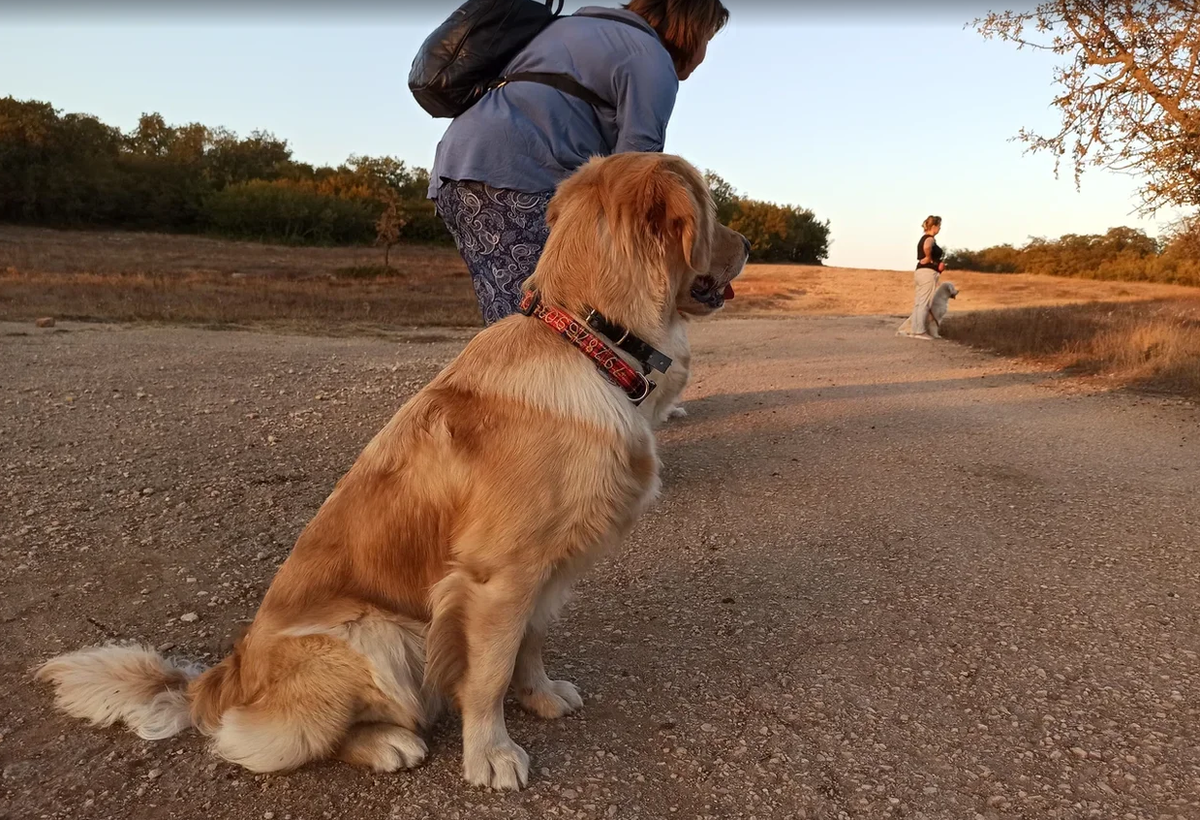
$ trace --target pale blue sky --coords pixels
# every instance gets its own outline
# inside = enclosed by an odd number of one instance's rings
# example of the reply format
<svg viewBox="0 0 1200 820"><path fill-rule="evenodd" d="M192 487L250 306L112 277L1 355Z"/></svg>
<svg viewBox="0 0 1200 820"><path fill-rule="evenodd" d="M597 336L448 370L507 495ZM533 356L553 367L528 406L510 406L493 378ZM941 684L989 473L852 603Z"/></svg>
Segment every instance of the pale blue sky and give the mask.
<svg viewBox="0 0 1200 820"><path fill-rule="evenodd" d="M893 15L859 7L860 17L784 11L770 4L747 8L733 0L731 25L713 41L706 63L682 86L665 147L703 168L712 168L749 197L809 207L832 224L831 264L909 270L923 219L930 212L944 216L943 245L973 247L1135 224L1154 235L1172 214L1144 221L1133 216L1135 180L1099 170L1085 176L1077 193L1068 168L1056 182L1050 157L1028 155L1010 138L1024 125L1052 129L1058 121L1050 109L1052 57L985 40L963 26L976 10L967 3ZM289 13L281 6L224 6L197 19L153 18L131 7L86 19L78 8L52 22L29 10L0 29L0 94L46 101L67 112L87 112L127 129L143 111L159 111L170 123L198 122L229 127L241 135L260 127L288 140L299 161L336 164L352 153L394 156L427 168L446 122L424 114L404 84L413 53L426 34L458 4L450 0L382 11L367 4L327 4ZM287 15L287 25L268 19Z"/></svg>

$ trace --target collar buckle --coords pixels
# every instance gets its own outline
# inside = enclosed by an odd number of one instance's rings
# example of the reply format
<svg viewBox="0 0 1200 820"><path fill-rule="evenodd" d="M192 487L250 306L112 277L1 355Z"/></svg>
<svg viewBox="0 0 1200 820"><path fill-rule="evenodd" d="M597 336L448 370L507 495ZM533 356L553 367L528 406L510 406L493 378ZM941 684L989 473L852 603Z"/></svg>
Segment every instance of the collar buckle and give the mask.
<svg viewBox="0 0 1200 820"><path fill-rule="evenodd" d="M607 319L594 308L590 308L584 320L588 326L613 341L614 345L634 357L642 368L643 373L648 373L653 369L665 374L672 363L672 359L632 333L630 329Z"/></svg>

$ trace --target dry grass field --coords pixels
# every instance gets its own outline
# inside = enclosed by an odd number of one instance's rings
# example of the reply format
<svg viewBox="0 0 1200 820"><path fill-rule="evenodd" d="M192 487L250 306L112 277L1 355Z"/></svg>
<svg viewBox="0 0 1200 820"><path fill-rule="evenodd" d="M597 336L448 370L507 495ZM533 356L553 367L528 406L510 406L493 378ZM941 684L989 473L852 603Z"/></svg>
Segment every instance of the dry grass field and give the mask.
<svg viewBox="0 0 1200 820"><path fill-rule="evenodd" d="M1200 298L1129 302L1100 302L1042 307L1027 307L966 313L946 322L945 337L1002 355L1025 358L1050 367L1125 387L1175 394L1200 399Z"/></svg>
<svg viewBox="0 0 1200 820"><path fill-rule="evenodd" d="M750 267L737 282L737 300L729 305L731 313L756 316L797 314L816 315L906 315L911 310L913 287L912 272L827 267L760 265ZM942 281L953 281L962 293L950 304L954 313L1014 307L1037 307L1096 301L1118 302L1122 301L1200 297L1198 289L1172 285L1076 279L1025 274L986 274L951 270L942 275Z"/></svg>
<svg viewBox="0 0 1200 820"><path fill-rule="evenodd" d="M382 251L374 248L301 248L151 233L117 232L75 232L0 226L0 320L29 321L42 316L89 321L170 323L215 327L250 327L342 335L421 326L478 327L480 321L465 267L453 248L402 246L392 250L390 269L382 269ZM1105 378L1114 384L1200 396L1200 292L1181 286L949 271L942 277L960 288L944 333L949 338L1004 355L1029 358L1049 366ZM887 315L899 318L910 309L913 282L908 272L808 266L753 265L741 278L724 316L764 318L797 315Z"/></svg>
<svg viewBox="0 0 1200 820"><path fill-rule="evenodd" d="M391 270L381 277L383 252L374 248L314 248L281 246L154 233L81 231L77 232L0 226L0 316L23 321L42 316L77 320L269 327L336 333L418 325L471 326L480 322L464 264L453 248L410 246L392 248Z"/></svg>

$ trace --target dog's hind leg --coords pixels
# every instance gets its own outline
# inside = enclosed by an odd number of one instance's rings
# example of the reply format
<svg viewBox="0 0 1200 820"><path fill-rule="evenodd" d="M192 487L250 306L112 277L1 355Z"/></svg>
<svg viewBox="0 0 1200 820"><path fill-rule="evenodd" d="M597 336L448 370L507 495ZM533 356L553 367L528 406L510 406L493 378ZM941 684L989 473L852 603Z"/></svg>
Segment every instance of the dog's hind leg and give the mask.
<svg viewBox="0 0 1200 820"><path fill-rule="evenodd" d="M312 634L285 638L248 650L242 662L244 676L252 676L259 682L246 692L247 699L223 711L210 733L215 754L255 772L287 771L313 761L329 757L340 747L350 727L357 721L363 703L374 698L377 691L366 659L340 639L330 635Z"/></svg>
<svg viewBox="0 0 1200 820"><path fill-rule="evenodd" d="M365 723L352 726L337 752L337 757L347 763L386 773L415 767L425 760L428 750L425 742L413 732L401 726L385 723Z"/></svg>

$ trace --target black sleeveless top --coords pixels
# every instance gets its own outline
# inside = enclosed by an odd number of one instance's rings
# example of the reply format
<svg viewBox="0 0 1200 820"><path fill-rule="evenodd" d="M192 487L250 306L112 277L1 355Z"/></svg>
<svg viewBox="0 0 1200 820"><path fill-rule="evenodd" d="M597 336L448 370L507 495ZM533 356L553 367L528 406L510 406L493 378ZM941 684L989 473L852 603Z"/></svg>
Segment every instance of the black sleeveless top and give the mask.
<svg viewBox="0 0 1200 820"><path fill-rule="evenodd" d="M924 234L918 242L917 251L917 270L922 268L936 270L943 257L943 251L937 243L935 237L930 253L931 263L922 264L921 261L925 257L924 248L924 240L933 236L929 234Z"/></svg>

